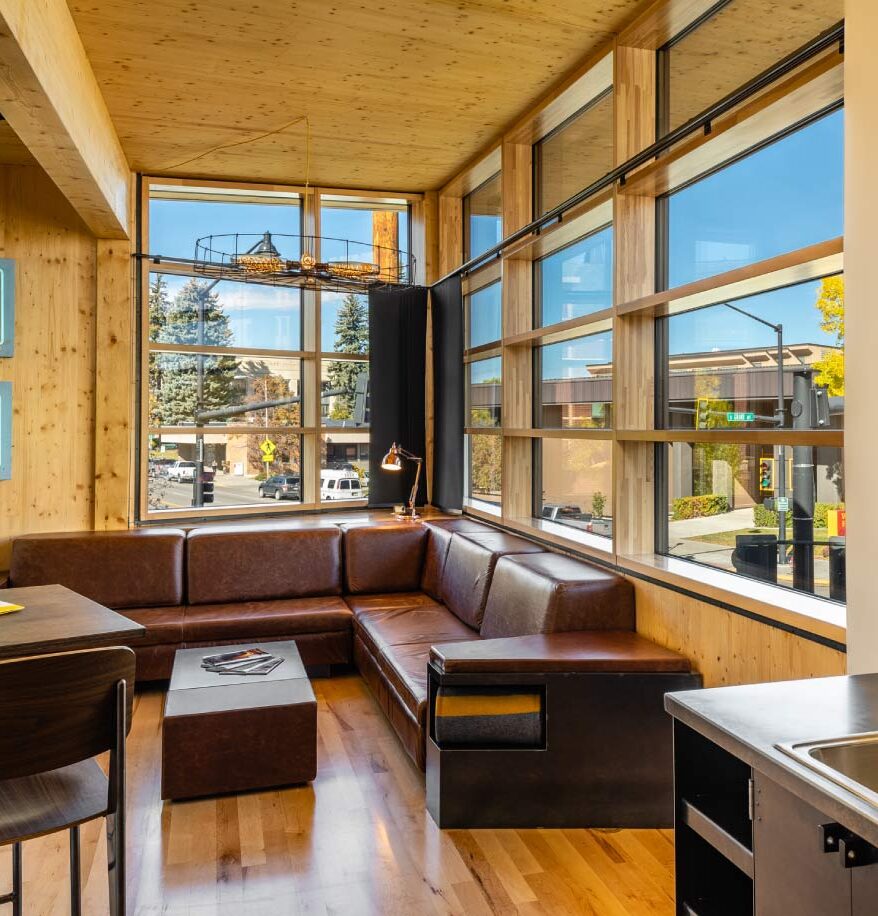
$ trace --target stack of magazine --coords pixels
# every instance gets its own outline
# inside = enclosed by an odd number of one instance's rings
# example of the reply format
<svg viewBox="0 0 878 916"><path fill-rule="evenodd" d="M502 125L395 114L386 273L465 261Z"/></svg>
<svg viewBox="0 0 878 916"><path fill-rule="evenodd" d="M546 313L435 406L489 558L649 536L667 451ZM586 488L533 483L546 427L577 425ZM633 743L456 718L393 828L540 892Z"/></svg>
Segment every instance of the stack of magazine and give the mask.
<svg viewBox="0 0 878 916"><path fill-rule="evenodd" d="M270 673L284 661L283 657L272 655L261 649L253 647L215 655L203 656L201 668L222 675L264 675Z"/></svg>

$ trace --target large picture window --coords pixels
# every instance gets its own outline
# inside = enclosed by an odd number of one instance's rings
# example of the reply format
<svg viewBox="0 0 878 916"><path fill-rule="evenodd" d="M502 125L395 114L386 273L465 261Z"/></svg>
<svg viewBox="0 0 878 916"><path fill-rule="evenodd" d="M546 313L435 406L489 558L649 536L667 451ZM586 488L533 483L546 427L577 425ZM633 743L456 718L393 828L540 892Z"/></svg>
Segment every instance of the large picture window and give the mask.
<svg viewBox="0 0 878 916"><path fill-rule="evenodd" d="M323 259L377 263L405 277L411 269L408 199L325 192L307 195L308 225L320 225L319 232L303 236L303 201L299 192L166 181L150 182L144 246L155 256L142 278L143 358L141 517L218 514L318 506L343 500L352 505L365 505L369 484L369 433L370 419L368 299L366 295L206 277L193 262L196 240L209 235L230 239L229 251L241 250L243 237L269 234L283 257L298 257L304 248Z"/></svg>
<svg viewBox="0 0 878 916"><path fill-rule="evenodd" d="M668 200L668 284L671 288L843 235L843 112L840 108L672 194Z"/></svg>

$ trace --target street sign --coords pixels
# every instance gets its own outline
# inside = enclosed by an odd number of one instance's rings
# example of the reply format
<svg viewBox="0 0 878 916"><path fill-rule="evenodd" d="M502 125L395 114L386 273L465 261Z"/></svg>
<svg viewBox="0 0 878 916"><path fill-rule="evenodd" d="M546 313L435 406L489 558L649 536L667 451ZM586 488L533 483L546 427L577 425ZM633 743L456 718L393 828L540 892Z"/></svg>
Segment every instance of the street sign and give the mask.
<svg viewBox="0 0 878 916"><path fill-rule="evenodd" d="M775 497L775 510L778 512L789 512L789 497Z"/></svg>
<svg viewBox="0 0 878 916"><path fill-rule="evenodd" d="M270 439L266 438L260 445L260 449L262 456L262 461L266 464L270 464L274 462L277 452L277 445Z"/></svg>
<svg viewBox="0 0 878 916"><path fill-rule="evenodd" d="M755 422L755 413L751 412L727 412L726 415L727 422L735 423Z"/></svg>

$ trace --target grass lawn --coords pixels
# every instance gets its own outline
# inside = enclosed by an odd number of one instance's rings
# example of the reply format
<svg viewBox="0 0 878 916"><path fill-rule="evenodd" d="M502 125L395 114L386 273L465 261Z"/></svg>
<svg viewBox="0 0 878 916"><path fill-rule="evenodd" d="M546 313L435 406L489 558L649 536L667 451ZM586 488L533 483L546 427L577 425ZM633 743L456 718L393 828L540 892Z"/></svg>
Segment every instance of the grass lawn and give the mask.
<svg viewBox="0 0 878 916"><path fill-rule="evenodd" d="M770 534L778 536L778 528L760 528L753 527L696 536L686 537L688 541L704 542L732 548L736 546L736 536L746 534ZM814 537L815 541L824 541L828 539L828 528L814 528ZM814 549L816 558L824 557L824 551L829 549L823 545L817 545ZM787 539L792 539L792 527L788 524L787 531Z"/></svg>

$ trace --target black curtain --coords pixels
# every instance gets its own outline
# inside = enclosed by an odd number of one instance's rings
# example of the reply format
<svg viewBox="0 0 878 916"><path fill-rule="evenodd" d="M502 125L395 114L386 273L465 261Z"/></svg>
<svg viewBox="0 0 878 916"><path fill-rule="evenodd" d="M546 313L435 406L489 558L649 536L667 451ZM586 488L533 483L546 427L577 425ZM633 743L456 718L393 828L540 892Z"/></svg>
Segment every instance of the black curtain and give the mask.
<svg viewBox="0 0 878 916"><path fill-rule="evenodd" d="M369 290L370 366L370 465L369 506L379 508L408 502L417 464L407 461L403 473L380 470L381 459L394 441L409 452L425 458L421 474L417 505L426 503L426 468L425 395L427 300L428 292L426 287L393 288L386 287Z"/></svg>
<svg viewBox="0 0 878 916"><path fill-rule="evenodd" d="M463 498L464 376L463 367L463 313L461 279L459 275L454 275L433 286L431 290L433 345L434 415L434 465L432 503L445 511L461 511Z"/></svg>

